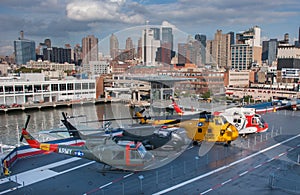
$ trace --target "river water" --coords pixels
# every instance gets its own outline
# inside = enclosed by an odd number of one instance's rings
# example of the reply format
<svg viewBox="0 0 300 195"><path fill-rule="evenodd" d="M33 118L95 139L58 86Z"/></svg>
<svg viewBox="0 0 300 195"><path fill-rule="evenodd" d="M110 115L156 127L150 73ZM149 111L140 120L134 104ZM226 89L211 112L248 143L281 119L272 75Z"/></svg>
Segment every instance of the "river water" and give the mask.
<svg viewBox="0 0 300 195"><path fill-rule="evenodd" d="M10 145L14 146L20 144L19 139L21 130L24 126L28 115L30 115L30 120L28 125L27 130L35 136L39 136L39 131L46 130L61 128L63 127L60 121L63 117L62 116L62 112L75 116L84 115L84 117L80 117L74 120L76 125L87 126L94 128L98 128L102 126L104 122L86 123L81 122L99 120L115 118L128 118L134 115L134 110L124 104L120 103L111 103L113 104L81 105L73 105L72 107L51 109L28 111L9 112L6 114L0 114L0 144ZM139 122L135 120L120 120L118 121L112 121L112 127L121 126L119 127L125 126L128 124Z"/></svg>

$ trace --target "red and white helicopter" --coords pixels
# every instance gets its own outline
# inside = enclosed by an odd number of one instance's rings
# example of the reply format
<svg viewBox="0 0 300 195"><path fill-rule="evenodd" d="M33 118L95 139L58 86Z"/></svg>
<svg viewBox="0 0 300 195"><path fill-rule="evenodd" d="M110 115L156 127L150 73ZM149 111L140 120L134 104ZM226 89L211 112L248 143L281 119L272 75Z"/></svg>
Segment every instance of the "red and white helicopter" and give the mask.
<svg viewBox="0 0 300 195"><path fill-rule="evenodd" d="M174 109L174 110L177 114L181 116L186 115L186 116L189 115L193 115L198 114L201 112L199 111L193 111L195 110L187 111L183 111L180 107L176 102L174 98L171 95L170 99L172 100L172 104L171 105L170 104L168 108Z"/></svg>
<svg viewBox="0 0 300 195"><path fill-rule="evenodd" d="M268 130L268 123L267 123L263 120L262 116L256 113L254 108L251 108L236 107L227 109L223 112L214 113L224 116L231 124L232 124L236 126L239 132L239 134L244 136L247 134L264 132Z"/></svg>

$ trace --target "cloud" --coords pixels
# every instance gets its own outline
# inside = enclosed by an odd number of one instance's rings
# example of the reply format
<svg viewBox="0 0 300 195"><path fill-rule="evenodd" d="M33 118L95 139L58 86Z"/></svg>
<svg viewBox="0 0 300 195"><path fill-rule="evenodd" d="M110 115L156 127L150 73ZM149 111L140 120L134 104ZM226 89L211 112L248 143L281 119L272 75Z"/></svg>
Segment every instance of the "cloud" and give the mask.
<svg viewBox="0 0 300 195"><path fill-rule="evenodd" d="M245 25L259 23L257 24L275 23L279 21L288 20L292 16L296 17L300 15L296 8L300 8L300 4L298 0L291 0L287 2L284 2L280 0L268 1L252 0L254 1L242 0L238 1L232 0L209 0L211 1L203 0L181 0L168 4L152 4L147 7L151 12L152 20L160 19L167 20L173 23L177 26L196 25L203 25L203 27L210 26L214 26Z"/></svg>
<svg viewBox="0 0 300 195"><path fill-rule="evenodd" d="M162 24L163 27L169 27L176 28L176 26L167 21L163 21Z"/></svg>
<svg viewBox="0 0 300 195"><path fill-rule="evenodd" d="M14 51L14 48L12 43L8 43L1 41L0 42L0 55L7 56L11 55Z"/></svg>
<svg viewBox="0 0 300 195"><path fill-rule="evenodd" d="M136 8L136 3L132 4L126 4L125 0L109 0L99 1L90 0L86 1L77 1L69 3L66 7L67 17L74 20L79 21L100 21L107 22L107 21L124 23L135 24L141 24L145 22L143 15L135 10L128 10L127 6L134 7Z"/></svg>
<svg viewBox="0 0 300 195"><path fill-rule="evenodd" d="M166 21L170 24L190 34L202 33L211 38L217 29L222 29L224 32L229 31L239 31L246 30L252 26L257 25L262 28L262 37L266 32L270 33L270 37L282 35L286 32L290 33L299 26L298 19L300 16L299 7L300 9L300 0L289 0L285 1L279 0L268 1L254 0L250 1L246 0L208 0L168 0L164 1L150 0L50 0L1 0L0 14L1 28L1 40L6 40L11 46L14 40L18 38L20 30L24 30L26 38L37 41L43 40L47 37L52 37L59 45L61 41L74 40L74 42L80 42L82 37L90 34L94 34L100 38L117 31L135 26L144 25L146 20L149 20L151 25L158 25Z"/></svg>

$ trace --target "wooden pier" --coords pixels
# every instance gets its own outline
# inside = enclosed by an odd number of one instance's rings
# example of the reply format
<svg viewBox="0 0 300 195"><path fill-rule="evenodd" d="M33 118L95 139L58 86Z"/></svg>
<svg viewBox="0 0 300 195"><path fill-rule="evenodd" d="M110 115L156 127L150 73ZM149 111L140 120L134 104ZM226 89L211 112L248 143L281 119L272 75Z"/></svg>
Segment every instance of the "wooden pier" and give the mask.
<svg viewBox="0 0 300 195"><path fill-rule="evenodd" d="M32 110L54 109L59 108L66 107L70 107L74 105L80 105L99 104L103 104L107 103L118 102L118 101L110 99L104 98L100 98L102 99L86 100L77 100L69 101L53 102L37 103L29 104L25 104L18 107L14 107L2 108L0 110L0 114L5 114L9 112L23 111Z"/></svg>

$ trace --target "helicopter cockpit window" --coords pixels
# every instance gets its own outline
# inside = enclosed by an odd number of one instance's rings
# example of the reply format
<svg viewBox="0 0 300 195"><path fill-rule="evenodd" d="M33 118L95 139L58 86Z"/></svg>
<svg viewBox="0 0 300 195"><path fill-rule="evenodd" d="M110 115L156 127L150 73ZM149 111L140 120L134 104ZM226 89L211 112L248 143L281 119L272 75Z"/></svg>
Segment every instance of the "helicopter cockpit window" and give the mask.
<svg viewBox="0 0 300 195"><path fill-rule="evenodd" d="M140 159L141 157L138 152L139 151L133 150L131 150L130 153L130 158L133 159Z"/></svg>
<svg viewBox="0 0 300 195"><path fill-rule="evenodd" d="M262 125L263 125L262 121L260 120L263 118L259 119L261 118L256 118L257 122L257 124L261 126Z"/></svg>
<svg viewBox="0 0 300 195"><path fill-rule="evenodd" d="M206 121L211 122L213 122L214 116L212 115L207 115L206 120Z"/></svg>
<svg viewBox="0 0 300 195"><path fill-rule="evenodd" d="M147 151L146 151L145 147L141 144L140 144L137 149L138 152L141 157L144 158L145 155Z"/></svg>
<svg viewBox="0 0 300 195"><path fill-rule="evenodd" d="M124 156L124 151L112 151L112 160L123 160L125 155Z"/></svg>
<svg viewBox="0 0 300 195"><path fill-rule="evenodd" d="M215 122L216 125L222 125L222 122L220 118L215 118L214 122Z"/></svg>
<svg viewBox="0 0 300 195"><path fill-rule="evenodd" d="M220 116L222 120L223 123L221 124L226 124L228 122L226 118L224 116Z"/></svg>
<svg viewBox="0 0 300 195"><path fill-rule="evenodd" d="M257 114L254 116L257 117L259 121L260 124L264 124L265 122L261 116Z"/></svg>
<svg viewBox="0 0 300 195"><path fill-rule="evenodd" d="M253 125L258 124L257 118L255 117L253 118L252 119L252 124L255 124Z"/></svg>

